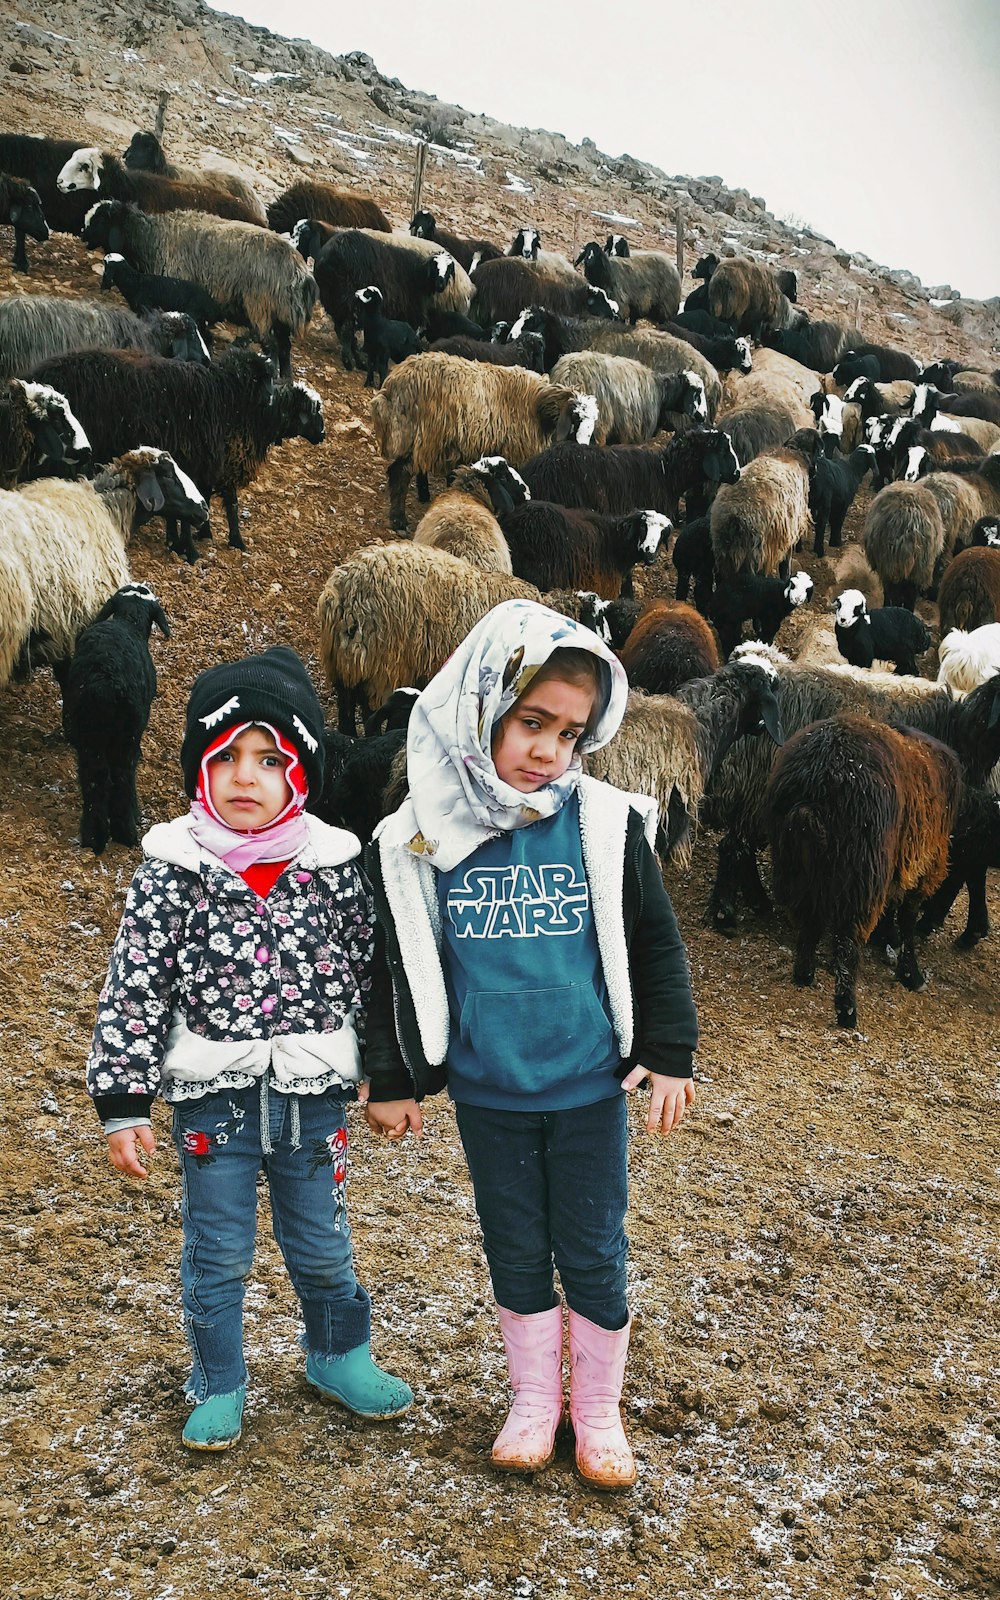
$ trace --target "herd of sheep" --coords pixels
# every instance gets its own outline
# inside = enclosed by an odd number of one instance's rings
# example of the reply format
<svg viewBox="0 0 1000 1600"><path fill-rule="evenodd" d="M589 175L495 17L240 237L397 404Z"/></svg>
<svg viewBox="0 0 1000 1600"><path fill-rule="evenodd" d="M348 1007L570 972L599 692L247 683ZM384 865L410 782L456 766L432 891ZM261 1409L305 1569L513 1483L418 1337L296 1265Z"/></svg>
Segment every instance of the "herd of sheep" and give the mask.
<svg viewBox="0 0 1000 1600"><path fill-rule="evenodd" d="M771 911L757 856L770 845L773 891L796 925L795 982L812 982L820 938L833 937L836 1020L855 1027L857 956L870 936L896 948L899 981L920 988L916 933L940 926L963 884L970 894L965 944L986 936L986 870L1000 863L1000 812L993 788L1000 740L1000 375L867 342L857 328L808 317L793 273L741 258L702 257L689 295L668 252L633 248L620 234L586 243L575 262L542 248L537 228L522 227L510 246L445 230L424 210L398 235L372 196L301 181L268 204L231 174L171 166L155 136L138 132L123 157L68 141L0 134L0 221L14 228L14 270L41 274L49 229L74 233L104 258L99 300L34 293L0 300L0 687L48 663L62 688L64 730L77 755L82 802L81 844L99 853L110 839L138 843L136 768L157 682L147 646L152 626L170 628L156 595L129 575L127 544L140 521L162 517L168 548L194 563L214 495L223 500L231 544L243 550L237 497L284 439L324 440L321 398L291 376L293 348L320 306L334 328L344 369L365 366L374 437L386 469L388 525L400 537L361 548L332 571L318 598L320 650L339 716L329 732L322 814L367 836L405 784L405 723L412 699L478 619L503 599L536 597L596 628L620 653L634 689L619 737L590 760L596 776L659 799L662 861L685 865L701 819L722 835L710 916L720 932L735 928L741 899L756 913ZM851 502L870 473L873 492L861 539L868 570L830 606L829 586L792 567L797 552L838 549ZM636 600L632 570L662 561L672 537L677 599ZM814 609L817 647L793 661L773 643L786 618ZM941 625L934 635L914 608L936 599Z"/></svg>

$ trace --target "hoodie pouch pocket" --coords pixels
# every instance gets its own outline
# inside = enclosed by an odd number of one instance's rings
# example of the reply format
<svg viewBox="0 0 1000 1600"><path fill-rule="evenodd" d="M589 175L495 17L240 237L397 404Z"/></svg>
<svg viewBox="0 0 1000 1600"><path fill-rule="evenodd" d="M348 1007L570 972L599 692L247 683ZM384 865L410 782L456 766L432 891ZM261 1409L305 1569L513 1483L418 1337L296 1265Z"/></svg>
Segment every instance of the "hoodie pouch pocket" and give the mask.
<svg viewBox="0 0 1000 1600"><path fill-rule="evenodd" d="M503 992L469 992L463 1005L459 1030L462 1047L459 1067L462 1077L509 1092L532 1094L553 1085L601 1068L615 1056L613 1029L592 984Z"/></svg>

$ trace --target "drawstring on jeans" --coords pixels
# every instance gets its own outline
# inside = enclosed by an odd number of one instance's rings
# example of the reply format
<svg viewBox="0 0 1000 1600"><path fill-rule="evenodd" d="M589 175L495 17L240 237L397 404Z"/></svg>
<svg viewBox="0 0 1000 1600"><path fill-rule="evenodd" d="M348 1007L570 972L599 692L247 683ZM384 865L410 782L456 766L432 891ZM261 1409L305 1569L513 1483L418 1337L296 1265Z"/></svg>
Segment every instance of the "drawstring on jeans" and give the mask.
<svg viewBox="0 0 1000 1600"><path fill-rule="evenodd" d="M268 1075L265 1071L260 1080L260 1129L262 1154L268 1155L273 1153L269 1124L270 1108ZM301 1126L299 1096L294 1095L288 1097L291 1103L290 1129L292 1150L301 1149Z"/></svg>

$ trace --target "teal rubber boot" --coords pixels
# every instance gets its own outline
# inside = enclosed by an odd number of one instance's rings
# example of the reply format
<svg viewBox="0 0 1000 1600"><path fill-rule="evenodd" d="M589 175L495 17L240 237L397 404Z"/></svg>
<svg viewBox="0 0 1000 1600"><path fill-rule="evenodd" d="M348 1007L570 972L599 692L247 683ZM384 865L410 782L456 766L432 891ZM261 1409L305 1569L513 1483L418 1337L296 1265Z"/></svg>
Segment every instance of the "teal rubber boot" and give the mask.
<svg viewBox="0 0 1000 1600"><path fill-rule="evenodd" d="M246 1385L242 1385L234 1391L209 1397L194 1407L183 1430L182 1441L187 1448L197 1451L222 1451L237 1443L241 1436Z"/></svg>
<svg viewBox="0 0 1000 1600"><path fill-rule="evenodd" d="M414 1397L411 1389L404 1381L380 1369L371 1359L369 1343L365 1342L340 1357L330 1358L315 1354L308 1354L306 1368L307 1381L324 1399L341 1404L357 1415L375 1420L387 1420L402 1415L411 1407Z"/></svg>

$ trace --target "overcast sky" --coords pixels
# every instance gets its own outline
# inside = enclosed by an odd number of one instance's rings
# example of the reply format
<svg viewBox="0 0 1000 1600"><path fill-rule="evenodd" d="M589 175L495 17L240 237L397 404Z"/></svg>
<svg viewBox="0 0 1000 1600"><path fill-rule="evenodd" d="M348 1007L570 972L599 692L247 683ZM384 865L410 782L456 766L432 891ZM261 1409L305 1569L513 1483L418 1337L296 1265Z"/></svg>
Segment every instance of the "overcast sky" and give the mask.
<svg viewBox="0 0 1000 1600"><path fill-rule="evenodd" d="M775 215L802 219L843 247L916 272L928 287L949 282L969 297L1000 295L1000 0L839 0L821 5L802 0L698 0L681 8L671 0L613 0L601 6L592 0L513 0L475 7L444 0L383 0L371 5L331 5L329 0L248 0L216 7L340 54L359 48L407 86L507 122L561 132L574 143L587 136L613 157L628 152L674 175L720 175L727 184L762 196Z"/></svg>

